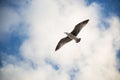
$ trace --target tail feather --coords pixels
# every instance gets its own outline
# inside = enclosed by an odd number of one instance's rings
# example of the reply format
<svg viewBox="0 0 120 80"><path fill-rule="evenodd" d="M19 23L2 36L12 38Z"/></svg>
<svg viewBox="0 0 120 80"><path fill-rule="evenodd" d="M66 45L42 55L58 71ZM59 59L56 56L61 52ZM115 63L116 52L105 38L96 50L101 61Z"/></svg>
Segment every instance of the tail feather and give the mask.
<svg viewBox="0 0 120 80"><path fill-rule="evenodd" d="M78 38L76 41L76 43L80 42L81 38Z"/></svg>

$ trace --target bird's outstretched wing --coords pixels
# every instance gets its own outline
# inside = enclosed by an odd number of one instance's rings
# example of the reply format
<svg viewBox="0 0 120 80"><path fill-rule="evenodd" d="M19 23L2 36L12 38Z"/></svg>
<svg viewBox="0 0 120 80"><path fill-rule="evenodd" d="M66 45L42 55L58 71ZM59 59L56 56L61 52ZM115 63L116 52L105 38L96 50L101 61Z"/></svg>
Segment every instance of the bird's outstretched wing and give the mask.
<svg viewBox="0 0 120 80"><path fill-rule="evenodd" d="M77 36L77 35L84 26L88 23L89 19L87 20L86 20L82 22L81 22L75 26L75 27L71 33L72 34L76 36Z"/></svg>
<svg viewBox="0 0 120 80"><path fill-rule="evenodd" d="M61 48L63 45L72 40L73 39L68 38L70 37L64 37L66 38L62 38L57 45L55 51Z"/></svg>

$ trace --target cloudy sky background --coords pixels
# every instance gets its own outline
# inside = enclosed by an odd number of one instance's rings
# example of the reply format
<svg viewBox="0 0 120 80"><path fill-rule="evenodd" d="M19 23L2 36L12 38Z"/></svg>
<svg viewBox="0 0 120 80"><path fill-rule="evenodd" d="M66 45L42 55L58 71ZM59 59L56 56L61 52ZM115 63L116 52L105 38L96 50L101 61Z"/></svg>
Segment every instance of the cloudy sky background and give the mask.
<svg viewBox="0 0 120 80"><path fill-rule="evenodd" d="M107 1L102 0L96 1L98 0L19 0L21 1L15 0L1 0L0 3L0 80L120 80L120 13L119 9L120 5L120 0L106 0ZM80 33L78 37L82 38L81 42L76 44L75 41L71 41L71 42L65 45L59 50L55 53L55 48L58 42L61 38L66 36L63 32L71 32L76 24L87 19L91 19L88 23Z"/></svg>

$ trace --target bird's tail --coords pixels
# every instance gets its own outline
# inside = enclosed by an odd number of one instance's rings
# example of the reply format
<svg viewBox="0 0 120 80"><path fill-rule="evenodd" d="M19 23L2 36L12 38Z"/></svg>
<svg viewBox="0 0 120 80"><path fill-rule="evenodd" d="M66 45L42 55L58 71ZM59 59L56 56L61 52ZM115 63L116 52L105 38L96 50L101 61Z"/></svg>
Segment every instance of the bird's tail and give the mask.
<svg viewBox="0 0 120 80"><path fill-rule="evenodd" d="M80 42L81 38L78 38L76 41L76 43Z"/></svg>

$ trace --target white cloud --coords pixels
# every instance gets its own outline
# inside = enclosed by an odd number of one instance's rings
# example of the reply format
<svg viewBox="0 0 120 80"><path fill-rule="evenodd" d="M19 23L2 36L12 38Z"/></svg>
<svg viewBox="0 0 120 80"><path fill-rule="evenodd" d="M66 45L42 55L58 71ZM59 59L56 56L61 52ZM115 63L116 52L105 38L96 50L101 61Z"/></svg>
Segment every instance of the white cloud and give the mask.
<svg viewBox="0 0 120 80"><path fill-rule="evenodd" d="M36 65L37 63L37 68L33 69L29 66L28 65L26 69L26 62L23 62L22 67L20 66L11 65L9 64L4 67L0 69L2 74L2 80L9 80L7 79L16 80L48 80L70 80L70 78L69 71L73 68L79 68L80 71L77 73L76 80L89 80L87 79L94 80L118 80L120 79L120 75L116 68L117 64L116 59L116 50L120 49L120 26L120 19L116 16L114 16L114 15L109 18L103 19L102 15L101 8L98 4L94 3L90 5L86 5L85 1L81 0L82 2L68 0L64 1L65 0L59 0L59 2L58 2L54 0L51 1L47 0L33 0L29 9L23 12L26 20L31 26L28 33L29 37L23 44L20 49L23 56L24 58L32 60ZM67 32L69 32L73 29L75 25L81 21L85 20L86 19L90 19L89 23L84 28L80 33L80 34L77 36L82 38L81 42L77 44L73 41L72 41L61 48L59 51L55 52L54 50L58 42L62 37L66 36L63 32L69 31ZM53 61L59 65L59 70L55 70L49 64L45 63L45 62L46 57ZM109 28L108 29L104 29L105 25L100 25L102 20L103 21L108 22L109 26ZM104 28L102 29L98 28L100 27Z"/></svg>

